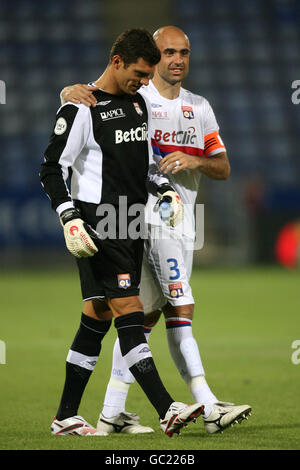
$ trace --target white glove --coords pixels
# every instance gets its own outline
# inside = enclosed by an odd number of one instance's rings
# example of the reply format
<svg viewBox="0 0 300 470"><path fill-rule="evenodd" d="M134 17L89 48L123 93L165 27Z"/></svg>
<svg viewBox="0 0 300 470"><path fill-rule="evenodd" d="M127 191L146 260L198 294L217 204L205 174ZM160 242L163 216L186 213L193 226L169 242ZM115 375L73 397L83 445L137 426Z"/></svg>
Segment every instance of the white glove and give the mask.
<svg viewBox="0 0 300 470"><path fill-rule="evenodd" d="M157 190L157 194L159 198L158 203L160 207L163 202L166 202L170 204L172 211L171 209L170 215L168 219L163 218L163 221L169 226L174 227L181 223L184 217L184 206L181 199L179 195L171 186L167 184L162 184L164 185L159 186Z"/></svg>
<svg viewBox="0 0 300 470"><path fill-rule="evenodd" d="M80 212L76 209L68 209L63 211L60 217L61 224L63 225L65 241L68 249L75 257L80 258L92 256L99 251L92 239L100 239L99 234L80 218Z"/></svg>

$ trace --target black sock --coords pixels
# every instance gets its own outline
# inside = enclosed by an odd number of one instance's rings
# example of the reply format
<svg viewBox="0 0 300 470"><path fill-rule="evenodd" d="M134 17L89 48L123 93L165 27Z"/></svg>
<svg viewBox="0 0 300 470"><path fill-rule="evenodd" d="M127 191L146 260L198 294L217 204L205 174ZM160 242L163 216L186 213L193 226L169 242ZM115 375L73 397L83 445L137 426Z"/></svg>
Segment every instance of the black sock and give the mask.
<svg viewBox="0 0 300 470"><path fill-rule="evenodd" d="M111 325L111 321L99 321L84 314L82 314L80 326L78 330L68 354L66 365L66 375L65 382L60 404L56 416L59 421L78 414L77 413L81 399L91 374L95 366L99 356L101 348L101 342Z"/></svg>
<svg viewBox="0 0 300 470"><path fill-rule="evenodd" d="M165 415L172 402L174 401L165 388L160 378L154 362L144 334L144 316L143 312L135 312L130 314L124 315L115 319L115 327L117 328L121 352L131 372L147 396L149 400L157 411L160 418L164 418Z"/></svg>

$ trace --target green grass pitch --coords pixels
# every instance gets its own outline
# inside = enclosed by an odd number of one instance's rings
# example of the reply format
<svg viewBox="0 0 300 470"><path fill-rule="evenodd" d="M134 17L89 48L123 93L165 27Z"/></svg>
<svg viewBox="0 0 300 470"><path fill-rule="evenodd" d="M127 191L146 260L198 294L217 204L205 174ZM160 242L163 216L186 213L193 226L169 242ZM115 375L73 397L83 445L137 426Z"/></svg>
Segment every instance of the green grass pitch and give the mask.
<svg viewBox="0 0 300 470"><path fill-rule="evenodd" d="M113 435L95 438L57 437L50 436L50 425L57 408L64 380L65 357L78 326L81 309L79 282L75 271L12 272L0 275L1 299L0 338L6 344L6 364L0 364L0 415L1 419L0 450L7 450L187 450L300 450L300 365L292 363L292 342L300 339L300 271L291 272L278 268L227 269L195 269L192 278L192 285L196 303L193 331L199 345L208 383L220 400L251 404L253 408L252 416L240 425L236 425L217 435L206 435L201 419L185 428L180 435L169 438L161 432L156 413L136 383L131 386L126 410L139 413L142 423L152 426L156 432L148 435ZM113 326L103 342L101 356L88 385L79 411L91 424L95 424L102 406L106 385L110 374L112 345L115 337L115 330ZM150 336L150 344L157 367L168 390L176 401L192 401L190 394L171 361L167 346L164 324L162 318Z"/></svg>

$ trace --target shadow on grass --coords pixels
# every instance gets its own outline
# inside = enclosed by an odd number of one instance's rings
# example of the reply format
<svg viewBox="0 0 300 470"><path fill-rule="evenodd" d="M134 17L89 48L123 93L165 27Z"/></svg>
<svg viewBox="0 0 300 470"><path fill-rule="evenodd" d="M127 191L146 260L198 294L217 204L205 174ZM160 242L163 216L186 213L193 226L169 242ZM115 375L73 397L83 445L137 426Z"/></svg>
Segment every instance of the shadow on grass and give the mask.
<svg viewBox="0 0 300 470"><path fill-rule="evenodd" d="M300 429L300 423L295 423L293 424L282 424L274 425L270 424L264 425L249 425L249 426L241 424L240 426L236 425L232 428L230 427L224 430L222 433L220 432L212 434L209 434L204 431L200 432L202 433L196 432L189 432L189 436L193 437L197 437L201 436L201 439L205 438L209 439L213 439L217 437L223 438L225 435L229 437L233 437L233 436L237 437L236 434L240 435L241 431L245 435L249 435L254 432L268 430L279 430L296 429Z"/></svg>
<svg viewBox="0 0 300 470"><path fill-rule="evenodd" d="M269 429L274 430L279 429L277 430L295 429L300 429L300 423L296 423L292 424L286 424L274 425L270 424L264 425L257 425L253 426L251 425L248 430L255 430L253 431L262 430L267 430Z"/></svg>

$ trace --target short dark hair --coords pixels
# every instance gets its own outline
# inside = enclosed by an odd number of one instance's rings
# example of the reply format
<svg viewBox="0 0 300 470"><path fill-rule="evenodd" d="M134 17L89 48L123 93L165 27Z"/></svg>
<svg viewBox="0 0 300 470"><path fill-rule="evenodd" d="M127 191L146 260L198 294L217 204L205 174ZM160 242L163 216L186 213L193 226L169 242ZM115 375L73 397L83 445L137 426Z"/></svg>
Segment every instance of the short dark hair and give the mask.
<svg viewBox="0 0 300 470"><path fill-rule="evenodd" d="M155 65L161 60L161 54L151 34L145 28L134 28L125 31L117 37L111 49L109 59L112 61L113 56L118 55L121 57L124 62L125 66L135 63L141 58L151 65Z"/></svg>

